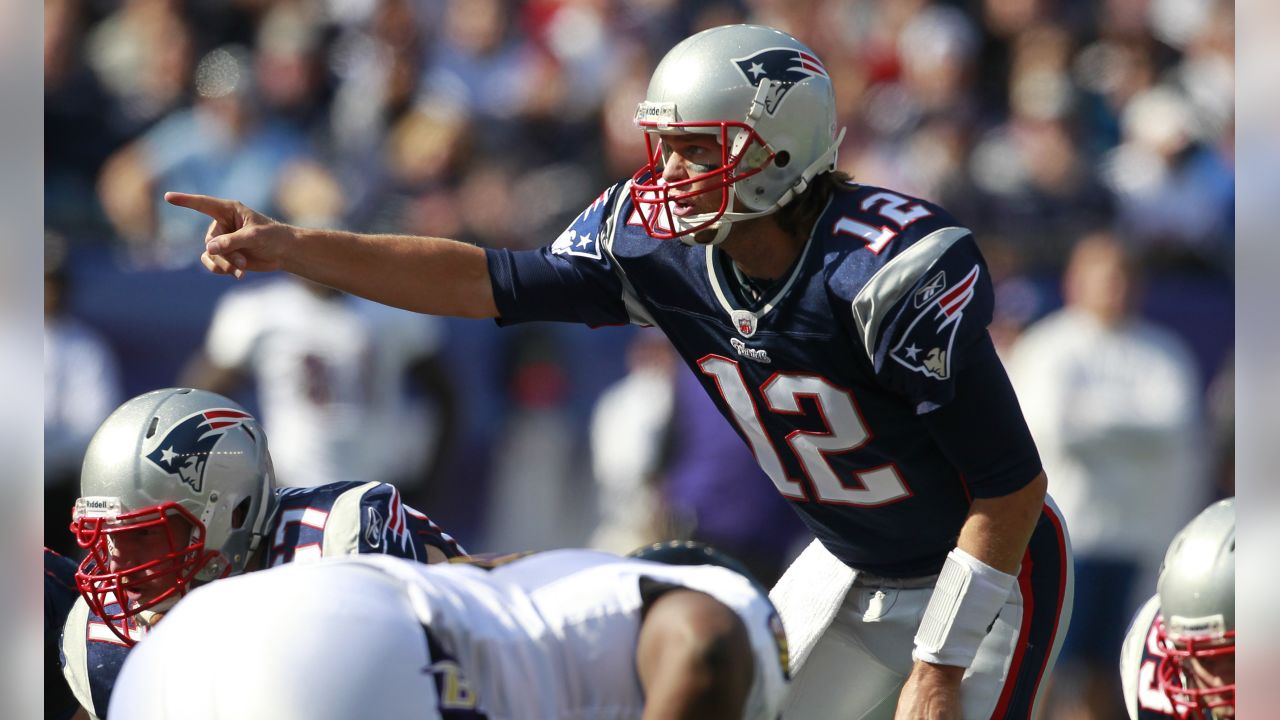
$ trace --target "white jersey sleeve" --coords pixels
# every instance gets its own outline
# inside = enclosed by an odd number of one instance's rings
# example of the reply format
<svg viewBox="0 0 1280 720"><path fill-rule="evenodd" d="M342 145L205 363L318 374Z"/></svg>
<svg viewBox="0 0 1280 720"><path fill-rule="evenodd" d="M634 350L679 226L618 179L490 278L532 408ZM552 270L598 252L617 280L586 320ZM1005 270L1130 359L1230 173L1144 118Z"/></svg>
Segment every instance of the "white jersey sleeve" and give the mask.
<svg viewBox="0 0 1280 720"><path fill-rule="evenodd" d="M749 634L755 661L755 675L744 718L775 719L788 683L785 638L780 620L766 596L744 577L726 569L709 566L671 566L585 550L557 550L525 556L497 565L485 576L474 568L435 566L429 571L381 562L391 572L406 570L419 574L419 589L428 596L440 593L441 578L453 570L463 570L492 589L481 594L509 604L491 608L494 623L507 616L522 627L515 641L521 650L495 658L473 640L475 628L451 615L452 602L427 603L437 610L425 621L446 648L455 651L463 669L503 667L504 682L488 676L473 678L481 697L492 701L486 710L497 717L519 716L518 705L537 698L531 706L544 708L540 717L640 717L645 703L635 668L636 647L645 601L640 588L642 577L707 593L738 613ZM544 671L546 662L557 670L548 677Z"/></svg>
<svg viewBox="0 0 1280 720"><path fill-rule="evenodd" d="M106 716L107 707L120 669L130 650L99 617L92 612L83 597L78 597L72 607L64 625L60 641L62 672L76 700L94 720ZM135 641L143 639L143 631L130 623L130 632Z"/></svg>
<svg viewBox="0 0 1280 720"><path fill-rule="evenodd" d="M1160 608L1158 596L1153 595L1139 610L1131 622L1123 642L1120 658L1120 673L1125 706L1130 720L1138 720L1140 703L1145 699L1149 705L1154 698L1157 707L1168 704L1168 700L1155 688L1155 668L1153 664L1144 662L1146 646L1156 617ZM1151 697L1152 690L1156 693L1156 697Z"/></svg>
<svg viewBox="0 0 1280 720"><path fill-rule="evenodd" d="M264 329L261 313L254 311L255 302L262 294L260 288L252 286L231 290L219 300L214 311L204 345L205 352L216 366L231 368L246 368L249 364L256 344Z"/></svg>
<svg viewBox="0 0 1280 720"><path fill-rule="evenodd" d="M89 611L87 604L83 598L77 598L66 620L61 641L62 651L62 670L67 683L80 706L84 708L94 720L98 719L90 689L87 653L87 626Z"/></svg>

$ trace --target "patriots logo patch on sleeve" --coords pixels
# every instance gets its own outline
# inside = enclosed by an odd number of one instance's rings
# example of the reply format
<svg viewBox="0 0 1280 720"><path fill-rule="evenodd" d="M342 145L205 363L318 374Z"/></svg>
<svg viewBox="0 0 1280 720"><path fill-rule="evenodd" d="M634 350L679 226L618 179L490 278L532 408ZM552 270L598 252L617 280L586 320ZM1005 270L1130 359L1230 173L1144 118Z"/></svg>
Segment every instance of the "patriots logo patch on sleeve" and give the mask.
<svg viewBox="0 0 1280 720"><path fill-rule="evenodd" d="M946 380L951 376L950 368L952 348L965 308L973 298L980 269L976 264L955 286L945 287L945 274L937 273L916 292L912 304L917 313L889 354L895 361L911 370L938 380Z"/></svg>
<svg viewBox="0 0 1280 720"><path fill-rule="evenodd" d="M593 201L551 245L551 253L559 255L572 255L596 259L601 259L599 232L602 226L602 215L614 188L610 187Z"/></svg>

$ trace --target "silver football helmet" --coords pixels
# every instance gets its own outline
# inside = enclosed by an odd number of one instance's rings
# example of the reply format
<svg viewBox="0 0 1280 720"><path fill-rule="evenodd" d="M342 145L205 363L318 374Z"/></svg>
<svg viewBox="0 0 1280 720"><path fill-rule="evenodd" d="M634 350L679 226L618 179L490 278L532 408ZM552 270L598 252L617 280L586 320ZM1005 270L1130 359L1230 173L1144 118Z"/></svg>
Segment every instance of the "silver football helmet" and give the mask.
<svg viewBox="0 0 1280 720"><path fill-rule="evenodd" d="M125 643L132 644L130 623L148 618L141 613L167 609L194 585L242 572L266 532L275 507L274 474L265 435L255 419L234 401L207 391L173 388L149 392L125 402L104 421L89 443L81 470L81 497L76 501L71 526L79 545L89 552L77 571L77 587L90 606Z"/></svg>
<svg viewBox="0 0 1280 720"><path fill-rule="evenodd" d="M715 242L723 241L732 222L773 213L804 191L815 176L834 168L843 129L837 136L834 94L828 73L814 52L786 32L758 25L730 25L708 29L683 40L667 53L653 72L645 100L639 104L634 121L645 132L649 161L633 177L631 193L641 220L650 236L660 239L680 238L690 244L693 233L717 228ZM721 151L720 165L670 184L662 180L662 167L667 154L660 135L681 132L711 134L719 140ZM669 203L710 192L720 192L719 211L678 217ZM694 191L693 185L702 183L707 186Z"/></svg>
<svg viewBox="0 0 1280 720"><path fill-rule="evenodd" d="M1161 568L1157 584L1161 616L1156 636L1165 654L1157 668L1159 687L1187 717L1214 717L1217 708L1234 708L1235 688L1233 671L1230 683L1207 685L1196 681L1197 671L1192 665L1213 662L1220 666L1228 657L1234 662L1235 648L1235 547L1236 531L1234 497L1213 504L1204 510L1178 533L1170 545Z"/></svg>

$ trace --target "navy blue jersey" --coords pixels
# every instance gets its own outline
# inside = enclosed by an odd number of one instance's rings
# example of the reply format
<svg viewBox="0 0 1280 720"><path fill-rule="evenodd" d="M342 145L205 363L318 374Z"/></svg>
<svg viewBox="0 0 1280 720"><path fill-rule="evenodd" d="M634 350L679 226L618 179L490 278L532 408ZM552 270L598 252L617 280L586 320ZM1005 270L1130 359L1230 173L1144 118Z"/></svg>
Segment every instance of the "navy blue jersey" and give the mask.
<svg viewBox="0 0 1280 720"><path fill-rule="evenodd" d="M834 192L792 270L754 301L723 251L652 239L638 221L626 182L606 190L550 247L529 251L489 250L488 261L501 324L544 319L600 325L635 323L660 327L749 446L776 486L830 551L853 567L894 578L938 572L966 517L972 498L1003 496L1026 485L1041 471L1040 462L1012 390L985 328L992 315L993 295L988 271L970 232L934 204L874 187L850 184Z"/></svg>
<svg viewBox="0 0 1280 720"><path fill-rule="evenodd" d="M75 581L76 566L73 561L45 547L44 552L44 703L46 718L65 719L73 716L78 706L65 680L59 671L61 663L59 641L63 626L78 596Z"/></svg>
<svg viewBox="0 0 1280 720"><path fill-rule="evenodd" d="M427 548L435 547L448 558L465 554L457 542L424 514L403 504L396 486L385 483L340 482L314 487L276 489L277 501L272 533L266 541L263 568L303 559L310 560L325 556L371 553L387 554L427 562Z"/></svg>
<svg viewBox="0 0 1280 720"><path fill-rule="evenodd" d="M342 482L306 488L276 488L277 505L269 532L263 541L262 568L293 562L308 562L327 556L358 554L385 554L427 563L429 547L435 547L448 558L466 554L454 539L422 513L404 505L395 486L376 482ZM114 685L130 647L121 641L98 615L92 612L82 598L71 611L62 640L62 670L78 701L96 717L104 717ZM128 617L128 631L135 640L142 638L146 631ZM108 605L107 612L119 612L118 606Z"/></svg>

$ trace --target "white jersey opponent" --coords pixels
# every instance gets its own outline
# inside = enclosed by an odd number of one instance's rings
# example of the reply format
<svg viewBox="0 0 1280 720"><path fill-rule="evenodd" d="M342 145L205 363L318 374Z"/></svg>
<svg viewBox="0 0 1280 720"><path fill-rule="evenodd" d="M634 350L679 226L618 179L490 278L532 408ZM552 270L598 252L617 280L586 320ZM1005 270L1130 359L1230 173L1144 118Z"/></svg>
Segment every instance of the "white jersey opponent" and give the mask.
<svg viewBox="0 0 1280 720"><path fill-rule="evenodd" d="M136 649L124 666L111 706L112 716L131 719L266 720L362 718L615 719L642 717L644 699L635 664L637 640L646 600L674 585L707 593L738 613L748 631L755 658L755 674L743 717L775 719L787 685L786 648L780 621L764 594L740 574L715 566L672 566L582 550L560 550L469 564L422 565L381 556L336 558L309 565L287 565L218 582L192 592ZM235 682L219 681L233 667Z"/></svg>

